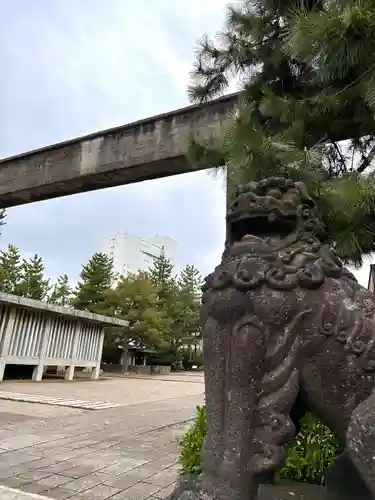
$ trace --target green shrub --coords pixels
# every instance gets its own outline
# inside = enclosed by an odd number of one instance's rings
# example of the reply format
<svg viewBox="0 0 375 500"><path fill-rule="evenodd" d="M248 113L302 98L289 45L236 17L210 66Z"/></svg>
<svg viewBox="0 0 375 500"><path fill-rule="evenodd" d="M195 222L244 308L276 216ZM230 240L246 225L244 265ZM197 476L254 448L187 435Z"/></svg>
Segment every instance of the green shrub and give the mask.
<svg viewBox="0 0 375 500"><path fill-rule="evenodd" d="M117 347L109 346L104 346L102 356L102 363L115 364L120 364L121 361L121 357L123 353L123 350Z"/></svg>
<svg viewBox="0 0 375 500"><path fill-rule="evenodd" d="M286 466L278 472L278 478L316 484L324 484L324 471L341 451L338 439L332 432L313 415L309 412L301 421L301 432L285 446L286 458ZM180 452L179 461L182 473L200 474L201 470L201 451L206 431L205 407L198 407L194 422L187 431L180 441Z"/></svg>
<svg viewBox="0 0 375 500"><path fill-rule="evenodd" d="M301 421L301 429L298 435L285 446L286 458L286 463L284 468L279 471L278 477L282 479L294 480L296 481L322 485L324 484L324 473L326 468L331 465L337 456L341 451L339 442L335 434L326 426L312 414L308 412Z"/></svg>
<svg viewBox="0 0 375 500"><path fill-rule="evenodd" d="M184 473L199 474L201 471L201 450L203 445L203 441L206 434L206 428L205 407L197 406L196 416L193 424L192 424L184 435L180 442L180 450L179 461L181 468L181 472Z"/></svg>
<svg viewBox="0 0 375 500"><path fill-rule="evenodd" d="M168 347L156 349L156 350L148 355L147 360L148 364L150 365L169 366L173 365L178 357L178 355L175 348Z"/></svg>
<svg viewBox="0 0 375 500"><path fill-rule="evenodd" d="M199 366L203 366L203 355L198 353L198 354L193 356L192 361L193 364Z"/></svg>

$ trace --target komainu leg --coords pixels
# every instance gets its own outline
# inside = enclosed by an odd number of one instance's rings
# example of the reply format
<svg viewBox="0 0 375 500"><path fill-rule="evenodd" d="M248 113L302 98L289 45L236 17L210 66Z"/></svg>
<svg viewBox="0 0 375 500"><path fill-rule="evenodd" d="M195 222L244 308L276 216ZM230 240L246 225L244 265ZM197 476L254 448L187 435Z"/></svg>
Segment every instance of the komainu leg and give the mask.
<svg viewBox="0 0 375 500"><path fill-rule="evenodd" d="M298 375L294 368L294 359L297 347L297 340L293 329L288 329L284 335L278 336L278 341L275 346L267 346L269 339L264 327L252 314L238 321L232 328L221 325L208 335L206 328L204 337L206 389L207 435L202 456L203 462L202 493L200 497L217 500L256 500L260 476L278 467L282 461L282 451L280 445L293 435L294 429L289 414L298 392ZM205 326L213 329L214 323Z"/></svg>
<svg viewBox="0 0 375 500"><path fill-rule="evenodd" d="M208 335L205 328L204 339L206 390L207 434L203 452L202 497L217 500L255 500L258 488L257 482L248 469L251 457L258 451L258 444L254 439L255 417L260 385L264 370L266 339L259 323L252 316L243 319L234 325L222 325Z"/></svg>
<svg viewBox="0 0 375 500"><path fill-rule="evenodd" d="M225 429L225 421L224 417L226 408L225 400L226 388L225 382L226 362L225 354L227 345L226 336L226 331L222 330L213 318L209 318L206 323L204 329L204 344L203 346L205 354L205 394L206 419L208 431L204 441L202 453L202 464L204 471L204 476L207 483L214 484L218 479L223 456Z"/></svg>
<svg viewBox="0 0 375 500"><path fill-rule="evenodd" d="M375 392L374 392L355 409L350 420L346 437L348 453L351 459L355 465L375 500Z"/></svg>

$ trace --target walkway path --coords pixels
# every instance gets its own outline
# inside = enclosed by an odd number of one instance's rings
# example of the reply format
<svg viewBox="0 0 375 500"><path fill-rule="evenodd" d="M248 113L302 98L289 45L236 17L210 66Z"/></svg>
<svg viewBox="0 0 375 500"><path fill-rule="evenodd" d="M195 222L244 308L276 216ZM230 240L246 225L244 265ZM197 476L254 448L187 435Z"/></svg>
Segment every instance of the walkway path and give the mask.
<svg viewBox="0 0 375 500"><path fill-rule="evenodd" d="M120 407L93 411L43 404L0 400L0 484L10 488L7 498L0 490L1 500L21 500L20 490L53 499L96 500L128 500L163 499L171 489L177 474L177 439L194 415L196 405L203 403L203 376L198 374L193 377L171 377L167 379L116 378L95 382L68 382L56 381L36 384L21 382L2 383L0 390L44 397L57 397L62 400L80 400L105 402L125 405Z"/></svg>

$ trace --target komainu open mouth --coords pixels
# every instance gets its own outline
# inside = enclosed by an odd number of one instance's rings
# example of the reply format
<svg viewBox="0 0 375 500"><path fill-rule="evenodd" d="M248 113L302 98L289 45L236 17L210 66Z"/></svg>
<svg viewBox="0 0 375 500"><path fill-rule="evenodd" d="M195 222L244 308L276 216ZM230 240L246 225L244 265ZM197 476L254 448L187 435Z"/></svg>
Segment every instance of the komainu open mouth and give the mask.
<svg viewBox="0 0 375 500"><path fill-rule="evenodd" d="M311 211L315 209L314 201L309 198L305 188L300 183L285 179L275 178L271 178L256 182L252 182L246 185L238 187L236 195L227 212L227 229L229 241L235 243L245 239L253 237L264 240L275 239L284 239L297 231L297 227L303 225L305 229L316 230L314 219L314 227L309 229L307 225L311 217Z"/></svg>
<svg viewBox="0 0 375 500"><path fill-rule="evenodd" d="M233 243L234 242L238 242L248 236L254 236L260 238L265 238L277 236L282 238L295 231L297 222L296 216L284 216L275 212L267 214L250 216L246 215L232 220L229 224L229 228Z"/></svg>

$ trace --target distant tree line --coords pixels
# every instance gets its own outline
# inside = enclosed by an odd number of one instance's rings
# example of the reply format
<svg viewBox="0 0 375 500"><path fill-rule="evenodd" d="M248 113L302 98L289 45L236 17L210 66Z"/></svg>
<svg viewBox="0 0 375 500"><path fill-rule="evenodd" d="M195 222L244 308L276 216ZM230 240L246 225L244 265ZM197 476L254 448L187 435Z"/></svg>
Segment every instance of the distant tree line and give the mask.
<svg viewBox="0 0 375 500"><path fill-rule="evenodd" d="M55 283L45 276L45 269L42 257L36 254L28 259L22 258L20 251L16 246L10 245L5 249L0 251L0 291L46 302L61 306L70 307L94 313L121 318L129 321L129 326L121 330L109 331L106 336L105 349L131 346L153 349L161 361L168 360L172 363L183 353L191 359L196 358L200 343L201 333L199 322L201 275L195 266L187 265L179 275L175 275L172 263L163 255L156 259L149 270L122 276L115 274L113 259L104 253L96 252L82 268L77 286L72 287L66 274L60 276ZM0 225L5 225L5 213L0 221Z"/></svg>

